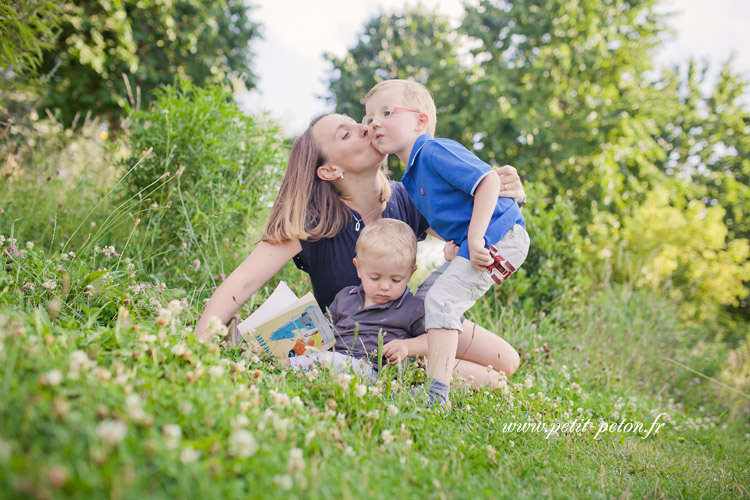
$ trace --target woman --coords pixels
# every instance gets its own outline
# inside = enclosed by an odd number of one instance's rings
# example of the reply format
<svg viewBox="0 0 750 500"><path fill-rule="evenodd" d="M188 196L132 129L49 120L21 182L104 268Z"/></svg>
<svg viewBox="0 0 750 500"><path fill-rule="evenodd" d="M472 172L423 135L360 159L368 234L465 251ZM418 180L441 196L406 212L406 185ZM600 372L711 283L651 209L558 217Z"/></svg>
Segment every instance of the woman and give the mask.
<svg viewBox="0 0 750 500"><path fill-rule="evenodd" d="M409 224L419 237L428 229L427 224L409 199L402 185L396 182L389 182L381 170L385 157L371 146L367 131L361 124L343 115L332 114L315 118L307 129L294 143L285 175L279 193L266 223L262 240L245 260L215 291L196 327L196 337L201 341L209 340L208 319L215 315L225 324L246 301L281 269L289 260L294 259L299 268L309 273L316 299L324 311L337 292L346 286L360 284L352 261L357 237L362 226L384 217L396 218ZM464 334L459 336L456 374L473 382L477 387L488 384L496 388L502 372L509 376L518 368L519 358L513 347L496 335L467 320L463 323ZM514 167L504 167L499 172L505 190L500 195L522 200L526 198Z"/></svg>

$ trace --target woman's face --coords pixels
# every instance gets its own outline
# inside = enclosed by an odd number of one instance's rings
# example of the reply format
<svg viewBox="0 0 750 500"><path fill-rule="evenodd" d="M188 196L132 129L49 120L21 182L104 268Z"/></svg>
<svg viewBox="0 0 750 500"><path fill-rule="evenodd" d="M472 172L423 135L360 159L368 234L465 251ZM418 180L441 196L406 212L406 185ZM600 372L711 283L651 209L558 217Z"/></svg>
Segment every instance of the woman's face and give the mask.
<svg viewBox="0 0 750 500"><path fill-rule="evenodd" d="M359 172L377 168L384 160L385 156L372 147L369 134L363 126L351 118L343 115L333 114L322 118L313 127L312 133L328 163L339 167L345 172Z"/></svg>

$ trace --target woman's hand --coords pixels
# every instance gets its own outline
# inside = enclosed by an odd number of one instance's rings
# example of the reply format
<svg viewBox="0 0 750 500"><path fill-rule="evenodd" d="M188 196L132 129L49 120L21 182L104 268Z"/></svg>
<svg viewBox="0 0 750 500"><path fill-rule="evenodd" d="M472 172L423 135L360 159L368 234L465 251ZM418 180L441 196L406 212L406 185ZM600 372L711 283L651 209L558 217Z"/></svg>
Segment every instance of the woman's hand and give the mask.
<svg viewBox="0 0 750 500"><path fill-rule="evenodd" d="M499 197L509 197L514 199L517 203L522 204L526 202L526 195L516 168L509 165L505 165L495 169L495 170L501 181Z"/></svg>
<svg viewBox="0 0 750 500"><path fill-rule="evenodd" d="M451 261L457 256L459 249L455 244L454 240L450 240L445 242L444 249L443 248L444 253L444 257L447 262Z"/></svg>

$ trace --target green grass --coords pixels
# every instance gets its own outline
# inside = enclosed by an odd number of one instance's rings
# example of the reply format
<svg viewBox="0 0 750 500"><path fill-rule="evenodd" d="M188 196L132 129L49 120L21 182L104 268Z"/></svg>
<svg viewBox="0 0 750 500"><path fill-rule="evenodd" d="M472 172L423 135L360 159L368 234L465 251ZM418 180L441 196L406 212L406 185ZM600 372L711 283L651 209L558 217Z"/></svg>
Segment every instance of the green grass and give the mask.
<svg viewBox="0 0 750 500"><path fill-rule="evenodd" d="M308 375L284 371L265 360L193 341L191 325L201 310L201 300L181 291L153 286L136 291L130 286L144 281L125 272L126 261L99 253L65 259L34 247L21 259L3 259L0 269L0 489L9 498L291 498L610 498L617 497L726 498L747 497L750 442L745 422L729 419L727 408L705 391L700 412L686 385L695 377L663 358L688 360L694 334L678 329L673 309L653 295L612 285L567 309L530 319L485 299L472 313L474 319L495 328L528 356L504 393L454 387L451 411L425 409L412 401L399 384L385 378L362 396L359 379L345 380L327 372ZM540 432L503 432L508 423L563 423L590 420L588 431L547 436ZM642 422L648 428L658 413L667 413L667 424L656 434L596 433L601 423ZM183 310L162 326L154 320L160 309L181 297ZM126 430L121 441L106 427L112 425ZM91 275L109 262L110 276ZM59 284L53 291L40 285L56 277ZM180 426L179 438L168 436L172 424ZM93 282L93 296L84 295Z"/></svg>

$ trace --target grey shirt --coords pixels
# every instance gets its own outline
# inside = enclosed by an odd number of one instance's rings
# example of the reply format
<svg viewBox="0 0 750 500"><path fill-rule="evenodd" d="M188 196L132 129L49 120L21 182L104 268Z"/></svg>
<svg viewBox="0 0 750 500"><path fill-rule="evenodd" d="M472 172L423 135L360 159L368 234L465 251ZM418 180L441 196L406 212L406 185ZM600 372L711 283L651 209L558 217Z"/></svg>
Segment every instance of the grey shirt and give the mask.
<svg viewBox="0 0 750 500"><path fill-rule="evenodd" d="M358 359L369 358L370 363L377 369L378 333L383 330L383 346L394 339L405 339L417 337L425 333L424 301L413 296L408 287L400 298L383 304L377 304L364 308L364 293L361 285L347 287L339 291L328 309L332 319L336 343L333 349L338 352L348 354Z"/></svg>

